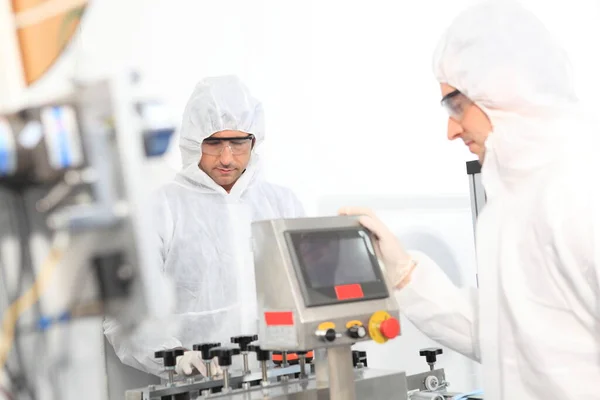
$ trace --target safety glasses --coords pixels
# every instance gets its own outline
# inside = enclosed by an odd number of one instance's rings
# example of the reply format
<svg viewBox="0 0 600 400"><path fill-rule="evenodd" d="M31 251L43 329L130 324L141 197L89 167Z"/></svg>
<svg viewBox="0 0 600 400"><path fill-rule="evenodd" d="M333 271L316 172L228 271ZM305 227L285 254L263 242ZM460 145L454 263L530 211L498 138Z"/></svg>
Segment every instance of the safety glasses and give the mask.
<svg viewBox="0 0 600 400"><path fill-rule="evenodd" d="M203 140L202 145L202 154L211 155L217 156L221 154L225 147L229 147L232 154L235 155L247 154L252 148L255 137L251 133L249 136L241 137L224 137L216 138L210 137Z"/></svg>
<svg viewBox="0 0 600 400"><path fill-rule="evenodd" d="M441 103L442 107L448 112L449 116L459 122L464 118L464 114L469 107L474 103L469 99L462 93L458 90L454 90L442 98Z"/></svg>

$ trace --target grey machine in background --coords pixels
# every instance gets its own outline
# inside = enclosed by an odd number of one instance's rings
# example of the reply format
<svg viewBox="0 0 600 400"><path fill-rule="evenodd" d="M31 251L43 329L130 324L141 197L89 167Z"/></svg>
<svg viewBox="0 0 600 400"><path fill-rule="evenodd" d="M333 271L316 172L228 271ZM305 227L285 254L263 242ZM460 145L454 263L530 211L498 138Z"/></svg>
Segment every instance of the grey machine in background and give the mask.
<svg viewBox="0 0 600 400"><path fill-rule="evenodd" d="M150 126L143 116L147 101L135 96L136 80L128 76L115 75L101 80L75 83L68 93L28 102L14 109L0 110L0 199L1 209L0 239L18 243L19 255L12 258L4 246L0 255L0 310L4 318L0 354L0 373L6 368L8 379L4 389L15 398L49 398L34 393L49 393L44 384L52 378L53 398L78 398L85 393L87 398L103 398L99 393L88 396L88 390L100 392L107 383L103 373L104 357L100 348L71 357L75 347L100 336L103 317L114 317L126 332L132 331L146 319L168 315L174 294L152 266L147 200L149 191L143 169L148 158L163 155L174 129L170 126ZM51 333L56 339L57 331L72 334L74 340L47 340ZM48 378L43 366L52 361L54 377ZM50 252L41 242L58 243ZM35 302L30 297L28 287L35 288ZM84 366L91 372L78 375ZM38 264L40 256L48 261Z"/></svg>
<svg viewBox="0 0 600 400"><path fill-rule="evenodd" d="M197 375L179 380L174 376L165 384L126 391L126 400L219 399L237 400L270 399L314 399L351 400L371 398L381 400L440 400L451 398L454 394L447 392L444 369L435 369L436 357L442 353L441 348L420 349L429 367L424 372L409 376L403 371L378 370L368 366L366 353L351 349L354 344L369 340L382 344L401 335L398 306L383 266L379 263L370 235L353 216L266 220L252 223L252 229L259 323L259 333L231 339L232 344L200 343L193 348L202 351L205 362L216 356L224 374L212 379ZM166 369L173 370L179 348L154 354L164 359ZM248 370L246 359L248 352L255 352L261 370ZM244 368L240 371L231 371L232 357L244 356Z"/></svg>

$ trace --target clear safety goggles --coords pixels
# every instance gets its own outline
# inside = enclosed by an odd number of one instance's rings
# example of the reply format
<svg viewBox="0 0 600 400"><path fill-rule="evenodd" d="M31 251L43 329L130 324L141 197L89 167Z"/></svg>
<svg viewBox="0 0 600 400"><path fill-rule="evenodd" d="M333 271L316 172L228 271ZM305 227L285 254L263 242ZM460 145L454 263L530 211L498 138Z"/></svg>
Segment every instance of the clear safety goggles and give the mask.
<svg viewBox="0 0 600 400"><path fill-rule="evenodd" d="M442 107L447 111L450 117L459 122L462 120L466 111L473 103L473 102L457 89L442 98L441 103Z"/></svg>
<svg viewBox="0 0 600 400"><path fill-rule="evenodd" d="M208 155L219 156L226 147L228 147L233 155L238 155L247 154L252 148L255 137L251 133L249 136L243 137L230 137L214 138L210 137L203 140L202 145L202 153Z"/></svg>

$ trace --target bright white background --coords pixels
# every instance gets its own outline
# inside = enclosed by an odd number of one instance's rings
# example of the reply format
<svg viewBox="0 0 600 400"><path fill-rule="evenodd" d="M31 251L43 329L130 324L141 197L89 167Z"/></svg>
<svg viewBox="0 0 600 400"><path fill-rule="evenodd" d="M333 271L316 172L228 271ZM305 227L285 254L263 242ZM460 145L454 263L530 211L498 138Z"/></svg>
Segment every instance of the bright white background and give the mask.
<svg viewBox="0 0 600 400"><path fill-rule="evenodd" d="M443 30L457 13L478 0L424 0L419 2L315 0L94 0L83 21L81 34L71 46L72 58L66 58L33 89L34 94L56 90L64 86L56 75L87 77L132 66L141 70L148 88L168 100L174 118L178 123L184 105L196 82L206 76L232 73L240 76L266 107L267 140L262 149L267 175L272 181L292 186L310 213L315 214L320 196L345 193L389 195L420 194L465 194L468 190L464 176L464 160L472 158L460 143L450 143L445 140L446 117L440 108L438 88L431 71L431 55ZM549 26L571 55L580 97L593 112L600 106L598 75L600 60L597 54L600 8L598 0L574 0L566 1L522 0ZM176 142L168 165L175 169L179 168ZM13 102L24 96L15 93Z"/></svg>
<svg viewBox="0 0 600 400"><path fill-rule="evenodd" d="M81 63L79 71L93 72L94 59L126 58L131 65L140 66L148 86L168 99L177 120L196 82L206 76L234 73L240 76L266 107L267 139L261 151L268 179L294 189L310 215L334 213L338 205L359 204L376 208L391 226L411 244L438 255L437 260L460 285L475 285L475 264L468 186L464 161L472 159L460 143L449 143L445 138L446 116L440 108L438 88L431 71L432 53L444 28L471 0L431 0L415 2L371 1L331 1L231 0L209 1L187 0L171 1L145 0L143 10L121 9L121 14L138 24L128 50L119 42L121 18L116 15L109 31L101 15L115 11L115 1L96 4L97 14L90 12L87 29L82 37L88 65ZM597 75L600 60L595 54L600 33L598 2L577 0L567 2L534 0L524 2L545 21L571 54L580 96L592 111L599 107ZM408 373L422 372L427 366L418 355L418 348L434 345L405 320L402 339L383 347L369 346L370 366L406 369ZM446 368L453 390L469 390L479 388L478 367L458 354L447 351L439 365ZM157 166L156 175L166 178L179 166L176 146L167 167ZM433 201L433 207L418 207L419 201ZM103 26L103 38L91 33Z"/></svg>
<svg viewBox="0 0 600 400"><path fill-rule="evenodd" d="M475 264L467 182L464 161L472 159L461 144L445 141L446 116L440 108L438 88L431 71L431 56L441 33L457 13L476 0L369 1L307 0L95 0L91 4L83 22L81 35L71 46L71 57L63 61L27 95L20 92L11 77L14 70L5 62L0 67L0 87L10 88L0 98L3 104L15 104L62 88L59 76L94 77L132 65L141 70L147 89L167 100L176 122L196 82L207 75L238 74L266 107L267 139L261 151L268 179L293 188L310 215L331 214L341 205L356 204L373 206L408 243L437 254L437 260L460 285L474 285ZM526 5L539 15L564 45L572 58L579 95L593 114L600 107L598 75L600 60L598 53L600 6L596 0L545 1L523 0ZM420 345L432 345L405 320L404 337L386 348L391 351L374 350L370 365L406 369L410 373L423 371L427 366L416 354ZM456 390L468 390L477 387L477 368L461 356L449 353L441 359ZM169 178L178 167L177 142L166 160L149 165L156 185Z"/></svg>
<svg viewBox="0 0 600 400"><path fill-rule="evenodd" d="M459 143L451 144L445 140L445 116L439 106L438 88L431 71L431 55L440 35L453 16L474 0L399 2L379 0L366 3L357 1L201 0L146 0L142 9L123 9L123 2L106 1L96 3L97 13L91 8L83 43L90 64L102 65L102 61L128 56L133 64L141 66L148 81L169 99L177 119L195 83L204 76L232 73L239 75L265 104L267 123L267 140L262 150L268 177L274 181L291 186L301 198L310 213L317 212L316 203L321 195L341 193L414 194L464 194L467 190L463 161L470 157ZM597 75L600 70L600 61L596 54L600 27L596 22L600 13L597 1L557 1L527 0L527 4L547 23L571 53L581 97L595 110L599 104ZM116 10L117 2L127 23L138 24L130 49L119 54L120 26L124 17L113 14L109 24L103 16Z"/></svg>

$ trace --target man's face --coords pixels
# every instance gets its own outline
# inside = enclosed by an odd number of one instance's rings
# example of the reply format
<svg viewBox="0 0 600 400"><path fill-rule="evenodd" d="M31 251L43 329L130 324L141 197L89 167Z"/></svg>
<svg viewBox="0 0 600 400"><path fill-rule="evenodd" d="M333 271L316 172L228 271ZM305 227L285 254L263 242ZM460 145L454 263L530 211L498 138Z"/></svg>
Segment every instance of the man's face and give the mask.
<svg viewBox="0 0 600 400"><path fill-rule="evenodd" d="M441 83L441 93L443 98L449 95L451 96L446 100L456 112L448 118L447 136L449 140L462 139L472 153L478 156L480 163L483 163L485 152L485 142L492 128L491 122L483 110L469 100L463 94L453 95L456 89L448 84Z"/></svg>
<svg viewBox="0 0 600 400"><path fill-rule="evenodd" d="M202 146L202 156L199 164L199 168L212 178L215 182L229 192L246 168L250 160L251 152L254 142L254 137L250 134L238 131L227 130L215 133L203 141Z"/></svg>

